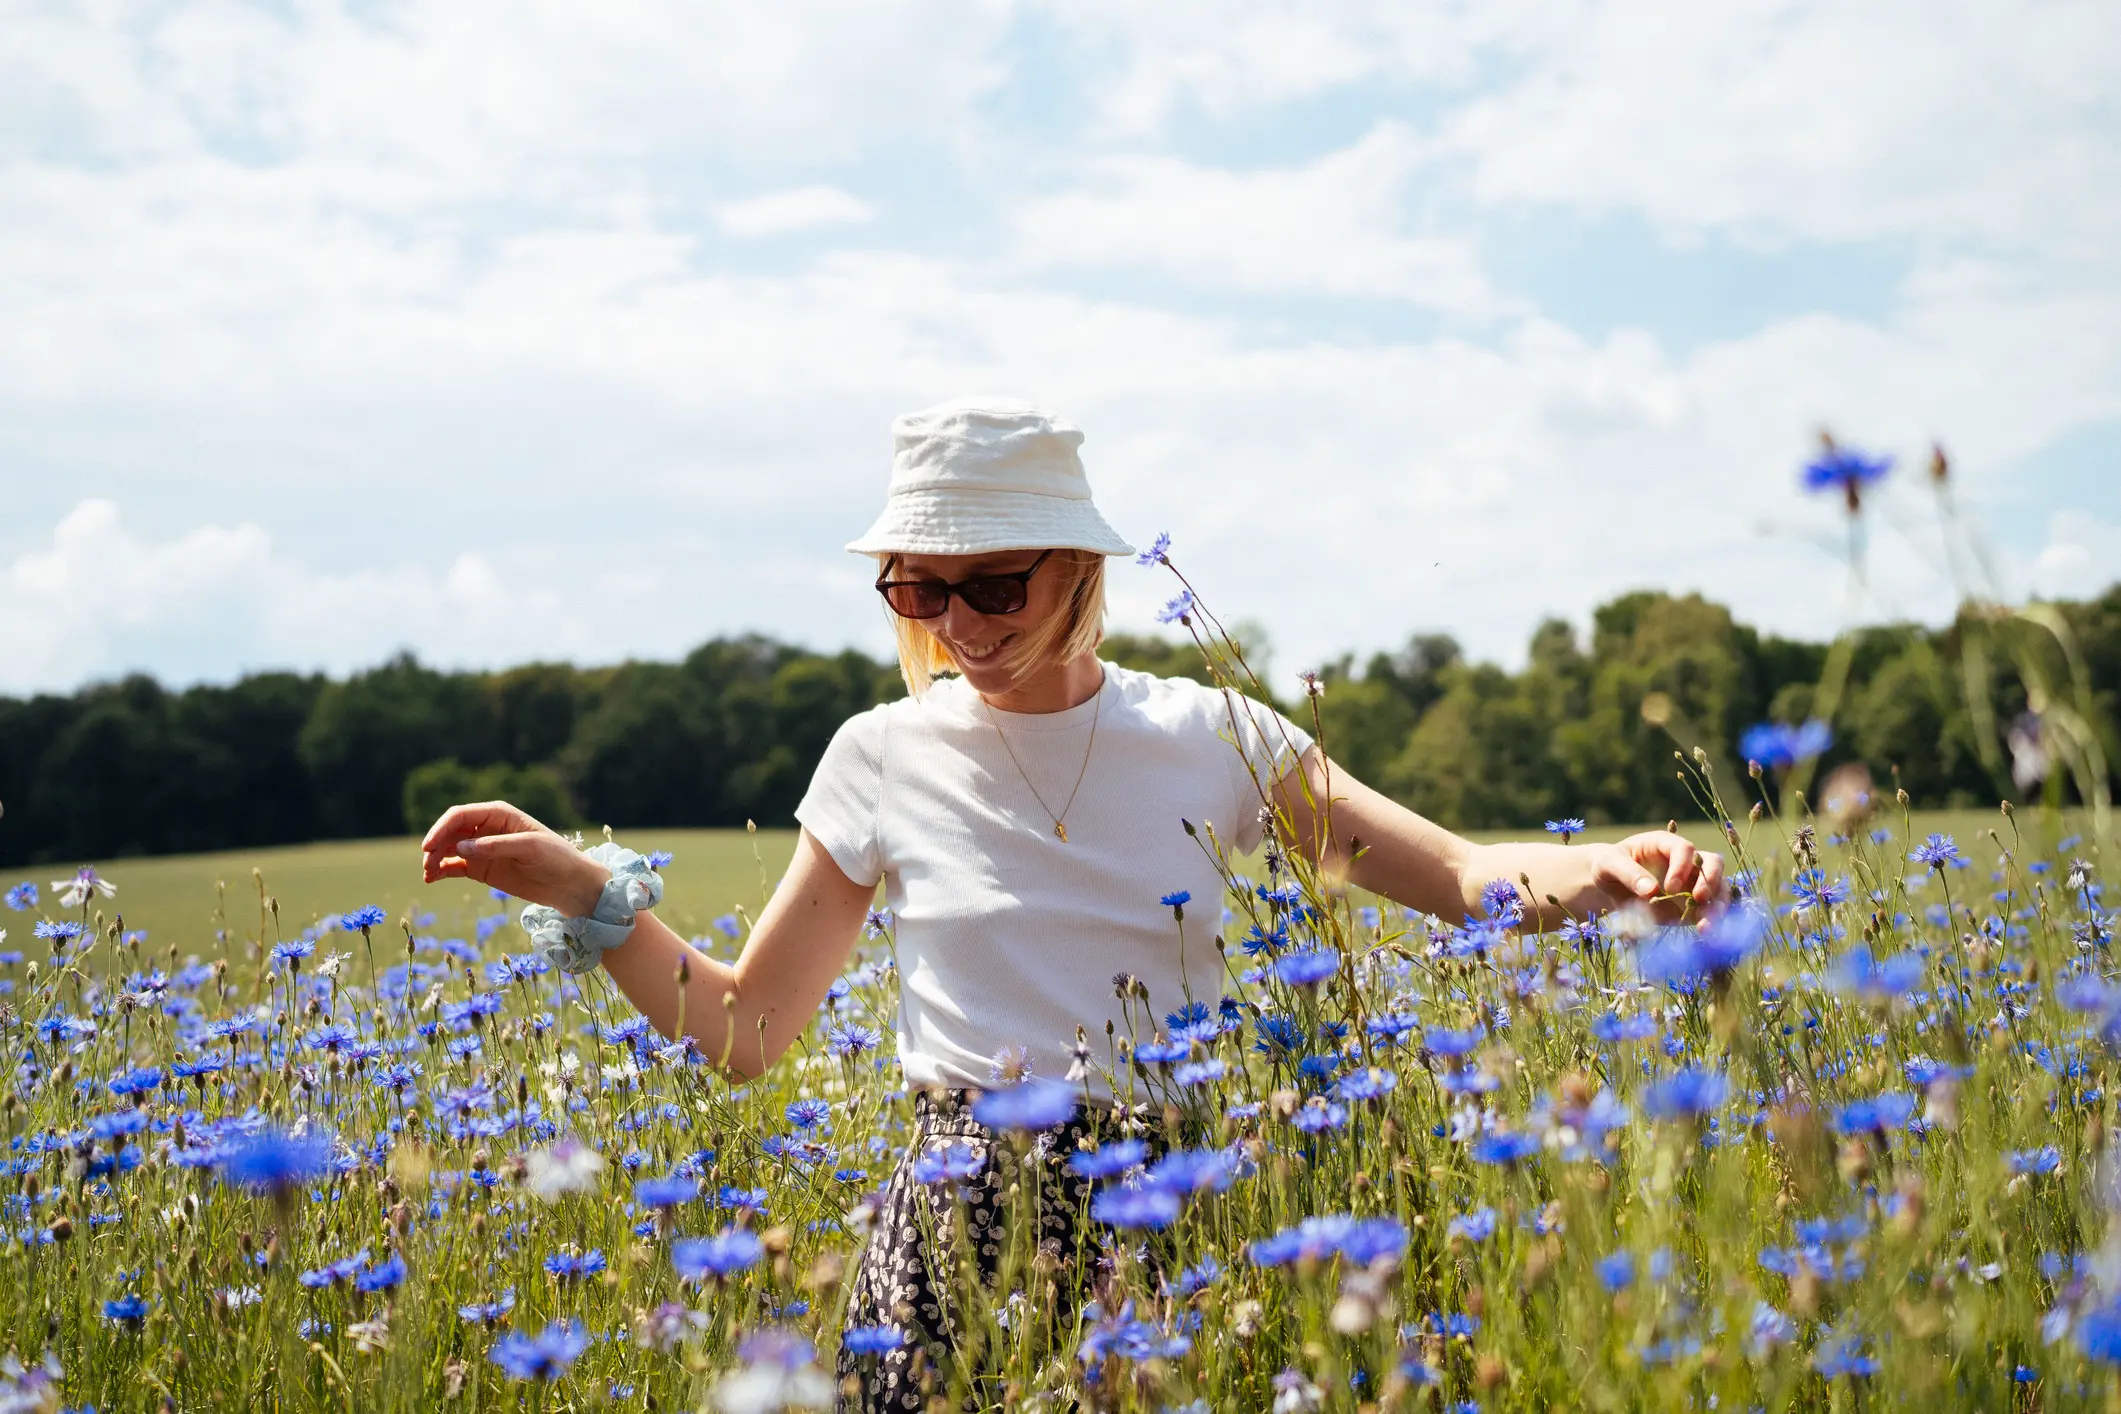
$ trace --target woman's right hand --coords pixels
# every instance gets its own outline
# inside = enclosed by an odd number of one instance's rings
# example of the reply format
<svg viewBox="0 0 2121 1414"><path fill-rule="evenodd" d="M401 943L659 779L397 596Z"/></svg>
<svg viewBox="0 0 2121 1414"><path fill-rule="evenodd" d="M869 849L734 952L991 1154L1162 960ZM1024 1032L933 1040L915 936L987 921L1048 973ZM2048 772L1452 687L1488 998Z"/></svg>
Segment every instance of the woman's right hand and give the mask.
<svg viewBox="0 0 2121 1414"><path fill-rule="evenodd" d="M440 817L422 839L424 882L448 878L472 878L524 901L547 905L570 917L586 916L594 909L611 872L576 849L570 841L512 805L497 801L453 806Z"/></svg>

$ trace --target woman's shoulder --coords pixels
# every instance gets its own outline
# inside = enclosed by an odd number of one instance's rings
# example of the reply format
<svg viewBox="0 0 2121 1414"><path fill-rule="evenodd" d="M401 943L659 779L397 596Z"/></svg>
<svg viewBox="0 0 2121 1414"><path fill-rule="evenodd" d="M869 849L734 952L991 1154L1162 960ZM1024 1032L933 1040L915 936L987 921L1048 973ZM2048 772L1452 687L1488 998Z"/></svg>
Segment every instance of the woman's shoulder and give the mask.
<svg viewBox="0 0 2121 1414"><path fill-rule="evenodd" d="M1164 677L1110 663L1106 665L1119 701L1137 710L1151 719L1176 725L1220 721L1226 713L1231 696L1225 689L1184 677Z"/></svg>

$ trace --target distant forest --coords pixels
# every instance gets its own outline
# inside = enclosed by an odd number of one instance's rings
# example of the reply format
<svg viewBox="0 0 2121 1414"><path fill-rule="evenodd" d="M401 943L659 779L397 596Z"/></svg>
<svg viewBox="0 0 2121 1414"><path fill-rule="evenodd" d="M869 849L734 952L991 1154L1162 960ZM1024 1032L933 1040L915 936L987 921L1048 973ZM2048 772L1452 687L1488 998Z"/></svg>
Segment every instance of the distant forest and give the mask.
<svg viewBox="0 0 2121 1414"><path fill-rule="evenodd" d="M895 666L851 650L827 656L750 635L707 642L680 662L634 662L594 669L542 663L496 672L437 671L406 655L342 680L279 671L174 692L143 676L0 704L0 865L400 834L421 827L450 800L507 796L553 824L787 826L823 747L845 717L902 692ZM1674 775L1674 743L1706 748L1735 786L1738 736L1753 723L1805 719L1828 646L1761 634L1701 597L1637 592L1597 608L1588 641L1561 620L1539 627L1521 672L1468 661L1448 635L1417 635L1401 651L1327 665L1319 707L1329 752L1353 773L1435 819L1460 828L1532 827L1562 814L1618 823L1691 816L1697 809ZM1989 804L2014 792L2003 754L1982 749L1969 711L1959 648L1964 621L1937 630L1903 623L1863 631L1824 766L1861 759L1889 789L1894 776L1921 805ZM2121 584L2093 602L2057 604L2093 685L2107 762L2121 761L2112 730L2121 689ZM1103 650L1109 660L1169 675L1207 676L1192 644L1115 634ZM1998 731L2028 707L2018 679L2006 670L1991 685ZM1643 701L1658 692L1671 706L1659 725L1645 719ZM1310 704L1294 705L1291 674L1280 704L1308 725Z"/></svg>

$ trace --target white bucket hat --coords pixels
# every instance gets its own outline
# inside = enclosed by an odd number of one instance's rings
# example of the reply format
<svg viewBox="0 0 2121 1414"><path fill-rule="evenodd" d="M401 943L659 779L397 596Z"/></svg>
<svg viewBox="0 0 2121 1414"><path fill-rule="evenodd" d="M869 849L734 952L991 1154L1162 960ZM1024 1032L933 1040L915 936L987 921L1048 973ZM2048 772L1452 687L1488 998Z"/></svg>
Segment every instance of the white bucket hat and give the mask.
<svg viewBox="0 0 2121 1414"><path fill-rule="evenodd" d="M887 505L877 521L846 549L858 553L976 554L1008 549L1077 548L1114 556L1134 553L1096 510L1077 449L1084 435L1073 423L1015 399L966 397L894 419L894 457Z"/></svg>

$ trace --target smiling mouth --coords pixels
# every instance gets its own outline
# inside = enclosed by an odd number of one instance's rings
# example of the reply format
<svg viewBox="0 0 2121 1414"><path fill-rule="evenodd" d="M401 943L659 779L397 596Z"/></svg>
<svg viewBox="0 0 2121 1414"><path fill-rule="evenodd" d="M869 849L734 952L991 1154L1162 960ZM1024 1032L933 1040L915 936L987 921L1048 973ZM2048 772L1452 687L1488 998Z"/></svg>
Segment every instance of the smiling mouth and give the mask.
<svg viewBox="0 0 2121 1414"><path fill-rule="evenodd" d="M995 660L1003 648L1013 641L1016 635L1012 633L977 651L963 644L951 643L952 652L963 662L970 664L984 664Z"/></svg>

